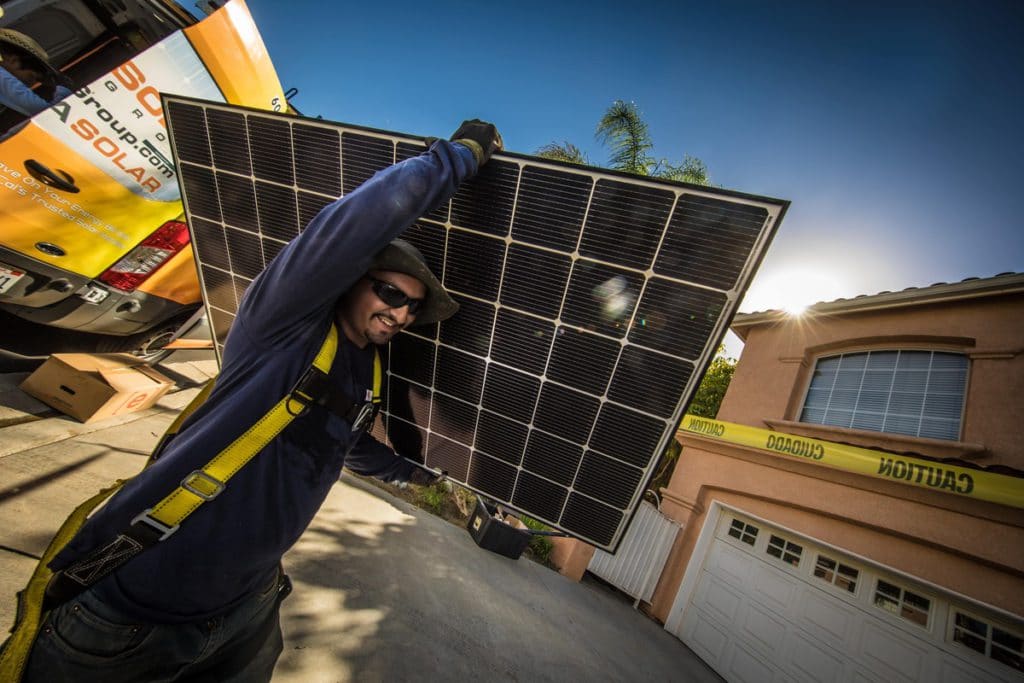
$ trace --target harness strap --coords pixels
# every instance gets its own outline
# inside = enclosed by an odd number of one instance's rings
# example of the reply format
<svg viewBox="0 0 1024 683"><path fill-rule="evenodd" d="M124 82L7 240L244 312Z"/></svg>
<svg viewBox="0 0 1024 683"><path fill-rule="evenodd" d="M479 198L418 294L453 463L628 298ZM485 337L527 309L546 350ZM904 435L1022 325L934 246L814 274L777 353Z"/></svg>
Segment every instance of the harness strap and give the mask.
<svg viewBox="0 0 1024 683"><path fill-rule="evenodd" d="M129 526L109 543L97 549L54 576L46 590L46 608L64 602L99 580L145 549L167 538L177 530L184 519L206 502L212 500L224 490L229 479L256 455L296 417L304 413L317 397L301 391L301 381L259 420L202 468L189 473L176 489L153 507L144 511L134 518ZM332 324L311 368L325 375L329 372L337 350L338 336L336 326ZM188 415L179 416L170 428L176 430ZM201 402L195 399L187 410L190 415ZM157 447L162 447L170 439L166 436Z"/></svg>
<svg viewBox="0 0 1024 683"><path fill-rule="evenodd" d="M381 402L381 392L383 371L379 353L375 348L373 370L373 388L370 396L367 401L358 402L343 394L328 388L319 392L320 398L317 402L349 423L353 432L370 428L379 410ZM316 379L309 384L320 381Z"/></svg>

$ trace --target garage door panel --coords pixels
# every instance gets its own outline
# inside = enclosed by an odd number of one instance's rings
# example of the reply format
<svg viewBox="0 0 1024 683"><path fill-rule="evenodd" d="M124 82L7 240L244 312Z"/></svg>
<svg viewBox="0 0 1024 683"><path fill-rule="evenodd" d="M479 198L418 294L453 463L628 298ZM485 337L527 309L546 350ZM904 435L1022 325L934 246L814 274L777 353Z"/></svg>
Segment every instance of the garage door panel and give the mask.
<svg viewBox="0 0 1024 683"><path fill-rule="evenodd" d="M729 628L719 624L709 615L700 610L691 608L694 613L694 618L687 620L683 635L683 639L696 654L709 663L722 663L729 641Z"/></svg>
<svg viewBox="0 0 1024 683"><path fill-rule="evenodd" d="M787 640L787 645L780 650L783 669L810 683L817 683L825 681L842 681L844 673L844 657L840 652L816 640L813 636L798 629L792 629Z"/></svg>
<svg viewBox="0 0 1024 683"><path fill-rule="evenodd" d="M1006 678L1002 679L986 673L958 659L954 656L946 653L942 653L937 664L938 671L935 679L940 683L1000 683L1004 681L1015 680L1019 681L1021 677L1011 678L1009 674Z"/></svg>
<svg viewBox="0 0 1024 683"><path fill-rule="evenodd" d="M746 647L738 642L733 642L726 663L724 676L729 682L744 683L763 683L784 680L781 671L770 662L764 655Z"/></svg>
<svg viewBox="0 0 1024 683"><path fill-rule="evenodd" d="M757 563L754 568L752 580L750 584L753 589L751 596L756 600L780 613L785 613L793 607L795 597L801 587L801 582L797 579L768 564Z"/></svg>
<svg viewBox="0 0 1024 683"><path fill-rule="evenodd" d="M722 580L741 587L748 583L755 561L749 554L726 543L716 543L713 548L706 564L706 569L712 572Z"/></svg>
<svg viewBox="0 0 1024 683"><path fill-rule="evenodd" d="M874 672L887 678L896 677L900 680L915 681L922 680L922 676L930 648L897 629L890 628L877 621L864 620L858 655L857 659Z"/></svg>
<svg viewBox="0 0 1024 683"><path fill-rule="evenodd" d="M846 642L853 633L859 618L860 613L857 608L819 590L805 591L797 606L797 613L798 619L806 623L806 629L819 633L821 637L834 645Z"/></svg>
<svg viewBox="0 0 1024 683"><path fill-rule="evenodd" d="M888 679L876 675L869 671L857 667L857 665L853 664L853 669L850 673L848 680L852 683L889 683Z"/></svg>
<svg viewBox="0 0 1024 683"><path fill-rule="evenodd" d="M743 598L741 590L723 581L708 572L703 572L700 585L694 602L702 610L710 613L719 621L724 624L731 624L736 620Z"/></svg>
<svg viewBox="0 0 1024 683"><path fill-rule="evenodd" d="M738 622L741 637L752 645L757 646L767 655L772 656L781 649L786 635L787 623L784 617L752 601L748 601L741 607L741 616Z"/></svg>

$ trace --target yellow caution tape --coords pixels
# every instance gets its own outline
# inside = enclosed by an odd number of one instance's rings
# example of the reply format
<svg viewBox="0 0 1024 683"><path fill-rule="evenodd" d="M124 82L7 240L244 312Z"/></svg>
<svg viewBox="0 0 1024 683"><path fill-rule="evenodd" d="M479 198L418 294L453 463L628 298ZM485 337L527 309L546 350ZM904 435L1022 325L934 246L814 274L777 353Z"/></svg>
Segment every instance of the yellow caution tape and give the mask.
<svg viewBox="0 0 1024 683"><path fill-rule="evenodd" d="M685 415L679 430L686 433L754 448L824 466L937 491L945 492L1024 509L1024 479L872 450L690 415Z"/></svg>

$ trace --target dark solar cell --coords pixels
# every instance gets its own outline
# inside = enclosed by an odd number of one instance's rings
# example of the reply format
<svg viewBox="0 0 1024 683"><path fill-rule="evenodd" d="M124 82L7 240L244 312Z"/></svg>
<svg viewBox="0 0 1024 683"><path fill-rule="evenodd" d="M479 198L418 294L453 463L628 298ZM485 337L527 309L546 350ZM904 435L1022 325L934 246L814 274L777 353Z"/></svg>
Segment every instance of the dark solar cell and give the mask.
<svg viewBox="0 0 1024 683"><path fill-rule="evenodd" d="M577 445L540 431L534 429L529 436L522 465L524 469L567 486L573 481L583 453L583 448Z"/></svg>
<svg viewBox="0 0 1024 683"><path fill-rule="evenodd" d="M430 467L446 473L455 480L465 482L467 478L470 455L470 449L464 445L435 433L430 433L427 440L427 453L425 463Z"/></svg>
<svg viewBox="0 0 1024 683"><path fill-rule="evenodd" d="M217 181L222 212L224 222L230 226L254 233L259 233L256 209L255 190L251 180L224 173L217 173Z"/></svg>
<svg viewBox="0 0 1024 683"><path fill-rule="evenodd" d="M210 308L211 330L215 338L222 340L226 338L234 319L234 315L229 314L218 308Z"/></svg>
<svg viewBox="0 0 1024 683"><path fill-rule="evenodd" d="M575 262L570 278L566 300L561 315L562 321L592 331L619 338L625 336L643 284L643 277L638 273L581 259Z"/></svg>
<svg viewBox="0 0 1024 683"><path fill-rule="evenodd" d="M515 189L519 168L516 164L495 159L483 167L476 176L463 183L451 202L451 221L453 225L487 233L500 237L508 235L515 195Z"/></svg>
<svg viewBox="0 0 1024 683"><path fill-rule="evenodd" d="M342 137L342 176L343 194L348 194L379 171L393 164L394 160L394 144L389 140L353 132L343 132Z"/></svg>
<svg viewBox="0 0 1024 683"><path fill-rule="evenodd" d="M220 203L213 171L204 167L191 167L187 164L181 164L179 170L182 174L182 183L183 196L186 197L188 211L193 215L208 219L217 222L221 221Z"/></svg>
<svg viewBox="0 0 1024 683"><path fill-rule="evenodd" d="M446 230L440 226L421 221L416 223L402 234L401 238L414 245L423 255L430 270L434 274L440 279L443 272L446 237Z"/></svg>
<svg viewBox="0 0 1024 683"><path fill-rule="evenodd" d="M638 412L610 403L605 403L602 407L589 444L591 448L639 467L647 467L655 454L659 442L668 428L665 422Z"/></svg>
<svg viewBox="0 0 1024 683"><path fill-rule="evenodd" d="M493 304L454 294L451 297L459 304L458 314L441 323L439 337L441 342L480 356L487 356L494 321L495 309Z"/></svg>
<svg viewBox="0 0 1024 683"><path fill-rule="evenodd" d="M546 168L528 166L523 169L517 206L512 228L513 238L537 245L551 248L570 253L575 250L594 180L587 175Z"/></svg>
<svg viewBox="0 0 1024 683"><path fill-rule="evenodd" d="M485 359L476 357L446 346L440 346L436 373L435 386L438 390L474 404L480 403L481 392L486 368Z"/></svg>
<svg viewBox="0 0 1024 683"><path fill-rule="evenodd" d="M192 222L192 228L195 234L193 241L197 256L201 262L226 271L230 270L230 263L228 257L228 250L224 235L224 230L220 224L195 217Z"/></svg>
<svg viewBox="0 0 1024 683"><path fill-rule="evenodd" d="M585 444L600 405L600 399L550 382L543 385L538 401L538 405L534 418L534 424L541 429L551 432L578 444Z"/></svg>
<svg viewBox="0 0 1024 683"><path fill-rule="evenodd" d="M524 510L530 511L532 516L555 524L560 517L567 493L567 489L559 485L536 476L523 469L519 475L511 501L514 506Z"/></svg>
<svg viewBox="0 0 1024 683"><path fill-rule="evenodd" d="M621 462L588 450L583 459L573 487L576 490L622 509L626 509L645 471L638 467Z"/></svg>
<svg viewBox="0 0 1024 683"><path fill-rule="evenodd" d="M299 224L303 230L315 218L322 208L331 202L330 199L321 195L302 191L298 191L297 195Z"/></svg>
<svg viewBox="0 0 1024 683"><path fill-rule="evenodd" d="M278 117L270 117L251 115L248 118L248 134L252 156L253 174L257 178L290 186L294 184L294 156L291 138L291 126L287 121Z"/></svg>
<svg viewBox="0 0 1024 683"><path fill-rule="evenodd" d="M267 263L270 263L286 245L286 243L274 240L264 239L262 241L264 256Z"/></svg>
<svg viewBox="0 0 1024 683"><path fill-rule="evenodd" d="M517 474L517 468L506 463L478 452L474 452L470 464L467 482L470 486L490 496L503 500L509 500L513 492Z"/></svg>
<svg viewBox="0 0 1024 683"><path fill-rule="evenodd" d="M235 275L232 278L232 285L235 291L235 296L240 306L245 293L252 281L251 279Z"/></svg>
<svg viewBox="0 0 1024 683"><path fill-rule="evenodd" d="M168 111L174 121L174 150L176 158L181 161L191 162L204 166L209 166L211 162L210 147L205 112L203 108L179 102L168 102Z"/></svg>
<svg viewBox="0 0 1024 683"><path fill-rule="evenodd" d="M390 371L402 377L427 386L431 386L433 379L434 361L436 348L434 343L409 334L404 333L396 336L390 344L389 365Z"/></svg>
<svg viewBox="0 0 1024 683"><path fill-rule="evenodd" d="M341 167L339 133L334 129L318 126L296 124L292 129L296 163L296 182L300 188L325 194L335 198L341 194Z"/></svg>
<svg viewBox="0 0 1024 683"><path fill-rule="evenodd" d="M297 210L297 197L293 189L257 180L255 186L257 209L260 230L263 235L287 242L299 234L300 227Z"/></svg>
<svg viewBox="0 0 1024 683"><path fill-rule="evenodd" d="M227 242L232 273L253 280L263 269L265 264L261 244L258 239L253 239L252 234L230 227L223 230Z"/></svg>
<svg viewBox="0 0 1024 683"><path fill-rule="evenodd" d="M636 318L629 335L629 341L650 348L690 360L698 358L706 347L711 334L723 314L727 299L724 293L674 283L669 280L655 277L650 280L638 307Z"/></svg>
<svg viewBox="0 0 1024 683"><path fill-rule="evenodd" d="M673 204L674 193L665 189L659 189L617 180L599 180L595 187L580 246L580 253L589 258L616 263L645 271L652 264Z"/></svg>
<svg viewBox="0 0 1024 683"><path fill-rule="evenodd" d="M484 407L524 423L529 423L533 414L540 385L539 378L496 363L489 364L482 402Z"/></svg>
<svg viewBox="0 0 1024 683"><path fill-rule="evenodd" d="M612 380L608 398L618 403L665 418L671 417L677 408L681 395L693 371L693 363L633 346L626 346Z"/></svg>
<svg viewBox="0 0 1024 683"><path fill-rule="evenodd" d="M505 241L496 238L460 230L450 230L448 237L447 255L444 273L444 282L445 286L458 292L471 293L481 298L493 301L497 296L505 253Z"/></svg>
<svg viewBox="0 0 1024 683"><path fill-rule="evenodd" d="M568 528L576 529L585 536L593 539L600 544L611 544L619 525L623 522L623 513L611 507L577 493L573 493L569 497L564 516L561 523Z"/></svg>
<svg viewBox="0 0 1024 683"><path fill-rule="evenodd" d="M622 347L620 343L612 339L566 327L560 327L556 330L554 345L547 375L552 379L598 396L603 395ZM580 372L581 368L586 368L586 372Z"/></svg>
<svg viewBox="0 0 1024 683"><path fill-rule="evenodd" d="M220 110L211 110L206 113L209 127L209 140L211 145L213 161L213 166L222 171L231 171L238 174L251 175L251 165L249 153L249 146L245 129L244 116L239 113Z"/></svg>
<svg viewBox="0 0 1024 683"><path fill-rule="evenodd" d="M230 274L212 267L202 267L203 284L207 298L211 305L233 314L237 311L238 303Z"/></svg>
<svg viewBox="0 0 1024 683"><path fill-rule="evenodd" d="M377 419L378 424L382 423L387 420L386 426L387 440L396 452L417 462L423 462L424 447L427 439L427 431L417 425L385 414Z"/></svg>
<svg viewBox="0 0 1024 683"><path fill-rule="evenodd" d="M453 397L435 392L431 412L430 429L455 440L462 444L473 444L473 436L475 432L476 418L478 410L476 406Z"/></svg>
<svg viewBox="0 0 1024 683"><path fill-rule="evenodd" d="M734 286L754 244L761 233L768 214L766 209L698 195L682 194L669 224L669 229L654 267L656 273L726 290Z"/></svg>
<svg viewBox="0 0 1024 683"><path fill-rule="evenodd" d="M389 380L388 399L388 410L393 414L401 419L421 425L426 426L430 412L430 404L433 392L419 385L411 383L392 374Z"/></svg>
<svg viewBox="0 0 1024 683"><path fill-rule="evenodd" d="M491 351L492 357L500 362L517 367L534 374L541 374L544 370L552 339L554 327L552 323L503 308L498 314Z"/></svg>
<svg viewBox="0 0 1024 683"><path fill-rule="evenodd" d="M475 447L479 450L514 465L520 465L524 452L529 428L524 424L518 423L498 414L484 410L480 414L476 436Z"/></svg>
<svg viewBox="0 0 1024 683"><path fill-rule="evenodd" d="M569 256L513 244L509 249L501 290L500 302L504 305L524 310L545 317L556 318L564 297L571 260Z"/></svg>

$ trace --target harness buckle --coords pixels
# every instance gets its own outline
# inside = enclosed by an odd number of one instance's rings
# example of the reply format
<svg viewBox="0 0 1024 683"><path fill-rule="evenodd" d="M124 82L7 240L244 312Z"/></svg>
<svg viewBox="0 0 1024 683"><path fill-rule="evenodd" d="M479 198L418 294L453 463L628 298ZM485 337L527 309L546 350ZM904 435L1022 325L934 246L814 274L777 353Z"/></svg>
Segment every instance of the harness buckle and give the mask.
<svg viewBox="0 0 1024 683"><path fill-rule="evenodd" d="M180 525L170 527L157 520L150 515L152 508L145 510L131 520L131 525L138 523L144 523L162 535L156 540L163 541L179 529Z"/></svg>
<svg viewBox="0 0 1024 683"><path fill-rule="evenodd" d="M220 494L226 487L225 483L218 480L202 470L195 470L190 473L181 481L180 487L196 495L205 501L210 501ZM194 485L198 482L202 482L212 487L212 492L207 493Z"/></svg>
<svg viewBox="0 0 1024 683"><path fill-rule="evenodd" d="M359 407L354 419L351 421L351 431L355 432L363 429L367 429L371 428L374 421L379 410L379 403L369 402L364 403Z"/></svg>
<svg viewBox="0 0 1024 683"><path fill-rule="evenodd" d="M319 401L326 393L329 387L328 375L314 366L309 366L289 393L289 399L286 405L288 412L295 417L299 417L305 414L313 404ZM301 405L301 409L297 412L292 412L291 405L292 399Z"/></svg>

